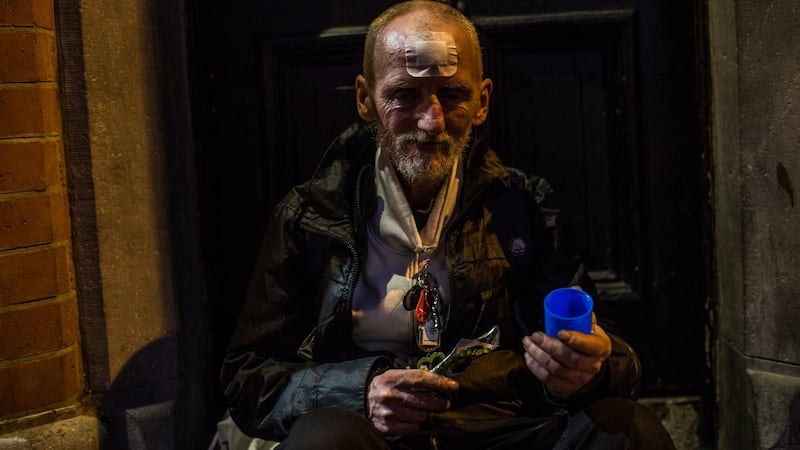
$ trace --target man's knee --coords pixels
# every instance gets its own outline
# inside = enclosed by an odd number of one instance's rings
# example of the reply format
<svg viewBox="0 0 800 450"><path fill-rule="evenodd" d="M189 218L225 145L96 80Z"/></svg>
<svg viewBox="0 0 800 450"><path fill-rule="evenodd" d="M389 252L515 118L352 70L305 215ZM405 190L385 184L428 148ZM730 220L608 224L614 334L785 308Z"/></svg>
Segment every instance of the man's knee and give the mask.
<svg viewBox="0 0 800 450"><path fill-rule="evenodd" d="M671 438L658 417L652 410L637 402L628 399L611 397L602 399L589 405L584 411L599 432L613 435L624 434L629 441L629 448L636 449L667 449L671 450L675 448Z"/></svg>
<svg viewBox="0 0 800 450"><path fill-rule="evenodd" d="M344 408L329 407L312 410L300 417L292 426L288 436L277 449L285 450L318 449L322 448L331 449L383 449L386 445L382 437L367 419L355 412Z"/></svg>

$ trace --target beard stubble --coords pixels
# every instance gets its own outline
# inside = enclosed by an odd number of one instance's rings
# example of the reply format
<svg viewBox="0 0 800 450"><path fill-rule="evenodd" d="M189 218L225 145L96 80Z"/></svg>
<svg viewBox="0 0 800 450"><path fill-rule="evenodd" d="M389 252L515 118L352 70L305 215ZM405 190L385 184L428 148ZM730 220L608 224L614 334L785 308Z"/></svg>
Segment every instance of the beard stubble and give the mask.
<svg viewBox="0 0 800 450"><path fill-rule="evenodd" d="M382 150L386 153L400 178L409 185L416 183L431 184L439 184L449 175L453 166L460 157L468 144L472 128L471 124L461 136L455 137L446 131L440 136L433 138L421 130L399 134L392 134L378 122L378 140ZM412 144L437 143L436 149L432 151L422 150Z"/></svg>

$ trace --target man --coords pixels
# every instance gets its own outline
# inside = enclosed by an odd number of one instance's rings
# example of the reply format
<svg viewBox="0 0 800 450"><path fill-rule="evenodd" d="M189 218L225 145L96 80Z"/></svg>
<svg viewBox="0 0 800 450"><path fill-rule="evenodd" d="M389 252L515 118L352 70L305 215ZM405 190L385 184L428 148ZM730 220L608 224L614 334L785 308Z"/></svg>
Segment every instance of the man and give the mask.
<svg viewBox="0 0 800 450"><path fill-rule="evenodd" d="M365 121L346 130L329 149L311 180L293 189L273 211L248 297L222 370L222 378L232 417L246 434L282 442L279 448L665 448L673 447L654 415L634 402L639 379L638 362L630 347L594 321L590 335L566 330L551 338L541 331L541 298L551 288L571 286L593 292L593 287L558 224L547 183L506 168L473 130L486 121L493 82L483 77L480 47L474 26L456 10L439 2L417 0L392 6L372 23L366 39L363 74L356 78L357 111ZM429 370L438 352L449 352L461 338L475 338L495 326L500 330L499 347L470 363L462 373L448 377Z"/></svg>

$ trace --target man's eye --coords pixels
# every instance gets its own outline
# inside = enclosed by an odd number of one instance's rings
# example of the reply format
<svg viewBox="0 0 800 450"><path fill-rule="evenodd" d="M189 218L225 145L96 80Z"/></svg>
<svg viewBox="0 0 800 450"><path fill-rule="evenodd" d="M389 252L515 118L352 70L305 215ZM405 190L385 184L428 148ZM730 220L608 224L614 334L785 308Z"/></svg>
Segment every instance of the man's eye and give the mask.
<svg viewBox="0 0 800 450"><path fill-rule="evenodd" d="M409 91L399 91L394 94L393 97L396 101L403 102L408 102L413 101L416 97L416 96L413 92Z"/></svg>
<svg viewBox="0 0 800 450"><path fill-rule="evenodd" d="M437 93L437 95L442 101L453 102L460 101L465 99L464 93L459 90L453 89L446 89Z"/></svg>

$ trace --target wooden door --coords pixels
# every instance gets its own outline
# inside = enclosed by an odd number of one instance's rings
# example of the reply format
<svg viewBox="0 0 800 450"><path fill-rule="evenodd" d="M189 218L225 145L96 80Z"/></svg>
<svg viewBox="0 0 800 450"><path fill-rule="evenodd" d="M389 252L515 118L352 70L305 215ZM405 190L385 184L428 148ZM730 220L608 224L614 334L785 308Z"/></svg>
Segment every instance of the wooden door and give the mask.
<svg viewBox="0 0 800 450"><path fill-rule="evenodd" d="M709 368L705 337L708 317L709 237L703 74L696 66L703 49L700 7L691 1L657 0L619 1L473 0L459 2L478 26L485 52L486 74L496 81L487 132L506 162L546 177L555 186L601 292L599 300L617 316L644 364L644 394L706 394ZM233 4L206 0L191 1L193 17L196 117L202 186L201 205L208 279L215 320L216 358L221 354L241 303L269 209L290 187L309 177L326 146L355 117L353 80L360 68L364 29L371 19L393 1L359 0L246 1Z"/></svg>

